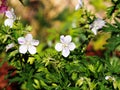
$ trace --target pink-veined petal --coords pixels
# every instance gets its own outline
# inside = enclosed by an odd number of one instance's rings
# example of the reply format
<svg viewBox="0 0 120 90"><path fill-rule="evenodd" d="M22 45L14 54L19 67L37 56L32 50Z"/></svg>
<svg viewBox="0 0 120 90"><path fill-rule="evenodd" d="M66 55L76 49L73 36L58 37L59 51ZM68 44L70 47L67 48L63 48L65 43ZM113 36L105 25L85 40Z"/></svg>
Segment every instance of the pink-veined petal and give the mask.
<svg viewBox="0 0 120 90"><path fill-rule="evenodd" d="M75 45L72 41L69 45L69 50L71 50L71 51L75 49L76 46Z"/></svg>
<svg viewBox="0 0 120 90"><path fill-rule="evenodd" d="M64 48L62 51L62 55L65 57L67 57L70 53L69 49L68 48Z"/></svg>
<svg viewBox="0 0 120 90"><path fill-rule="evenodd" d="M25 44L26 41L24 37L19 37L18 39L18 43L21 44Z"/></svg>
<svg viewBox="0 0 120 90"><path fill-rule="evenodd" d="M30 43L33 39L32 34L27 34L25 37L26 41L30 41Z"/></svg>
<svg viewBox="0 0 120 90"><path fill-rule="evenodd" d="M21 45L19 48L19 52L23 54L25 54L27 51L27 45Z"/></svg>
<svg viewBox="0 0 120 90"><path fill-rule="evenodd" d="M39 44L39 40L32 40L31 45L38 46Z"/></svg>
<svg viewBox="0 0 120 90"><path fill-rule="evenodd" d="M69 35L68 35L64 37L64 42L66 43L70 43L72 39L73 38Z"/></svg>
<svg viewBox="0 0 120 90"><path fill-rule="evenodd" d="M12 28L14 21L13 19L6 19L4 22L5 27L6 26L10 26L8 27Z"/></svg>
<svg viewBox="0 0 120 90"><path fill-rule="evenodd" d="M58 51L62 51L62 44L61 43L57 43L55 46L55 49Z"/></svg>
<svg viewBox="0 0 120 90"><path fill-rule="evenodd" d="M36 47L35 47L31 45L31 46L28 47L28 50L30 54L35 54L36 52Z"/></svg>

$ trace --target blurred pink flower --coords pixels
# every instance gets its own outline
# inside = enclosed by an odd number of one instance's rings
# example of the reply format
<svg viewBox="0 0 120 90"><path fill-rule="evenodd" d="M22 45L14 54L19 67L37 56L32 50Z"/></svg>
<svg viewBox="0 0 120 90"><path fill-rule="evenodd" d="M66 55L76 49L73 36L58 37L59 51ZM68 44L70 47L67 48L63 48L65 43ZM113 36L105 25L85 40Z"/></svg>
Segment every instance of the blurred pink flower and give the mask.
<svg viewBox="0 0 120 90"><path fill-rule="evenodd" d="M8 7L6 4L7 2L7 0L1 0L0 3L0 13L5 13Z"/></svg>

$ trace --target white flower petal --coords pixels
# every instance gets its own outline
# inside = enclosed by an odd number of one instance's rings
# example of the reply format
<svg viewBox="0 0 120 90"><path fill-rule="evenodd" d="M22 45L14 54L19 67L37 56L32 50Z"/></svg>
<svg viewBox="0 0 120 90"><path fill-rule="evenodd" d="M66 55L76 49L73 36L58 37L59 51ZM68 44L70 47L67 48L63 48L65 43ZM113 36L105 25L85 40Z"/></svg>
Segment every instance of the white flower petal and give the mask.
<svg viewBox="0 0 120 90"><path fill-rule="evenodd" d="M30 41L30 43L33 39L32 34L27 34L25 37L26 41Z"/></svg>
<svg viewBox="0 0 120 90"><path fill-rule="evenodd" d="M100 29L105 25L105 21L101 19L98 19L99 24L98 29Z"/></svg>
<svg viewBox="0 0 120 90"><path fill-rule="evenodd" d="M66 48L62 50L62 55L65 57L67 57L70 53L69 49L67 48Z"/></svg>
<svg viewBox="0 0 120 90"><path fill-rule="evenodd" d="M60 38L60 42L63 43L64 43L64 35L61 35Z"/></svg>
<svg viewBox="0 0 120 90"><path fill-rule="evenodd" d="M32 46L30 46L29 45L28 50L30 54L35 54L36 52L36 47Z"/></svg>
<svg viewBox="0 0 120 90"><path fill-rule="evenodd" d="M13 18L12 12L10 11L6 11L5 15L7 16L5 17L12 18Z"/></svg>
<svg viewBox="0 0 120 90"><path fill-rule="evenodd" d="M10 19L16 20L16 15L14 13L14 9L13 8L9 11L10 10L6 11L5 16L6 14L6 18L7 17Z"/></svg>
<svg viewBox="0 0 120 90"><path fill-rule="evenodd" d="M61 35L60 38L61 43L70 43L72 39L73 38L69 35L68 35L64 37L64 35Z"/></svg>
<svg viewBox="0 0 120 90"><path fill-rule="evenodd" d="M23 54L25 54L27 51L27 45L21 45L19 48L19 52Z"/></svg>
<svg viewBox="0 0 120 90"><path fill-rule="evenodd" d="M83 4L82 0L78 0L80 6L82 7Z"/></svg>
<svg viewBox="0 0 120 90"><path fill-rule="evenodd" d="M72 38L70 35L68 35L64 37L64 42L68 44L69 43L71 42Z"/></svg>
<svg viewBox="0 0 120 90"><path fill-rule="evenodd" d="M95 34L93 35L97 35L97 29L96 28L92 28L92 32Z"/></svg>
<svg viewBox="0 0 120 90"><path fill-rule="evenodd" d="M78 0L78 4L75 6L75 10L79 10L83 5L83 4L82 0Z"/></svg>
<svg viewBox="0 0 120 90"><path fill-rule="evenodd" d="M101 29L105 24L105 21L99 18L95 19L95 20L91 25L92 27L91 28Z"/></svg>
<svg viewBox="0 0 120 90"><path fill-rule="evenodd" d="M77 4L75 7L75 9L76 11L80 9L81 8L80 4Z"/></svg>
<svg viewBox="0 0 120 90"><path fill-rule="evenodd" d="M39 42L39 40L32 40L31 45L38 46Z"/></svg>
<svg viewBox="0 0 120 90"><path fill-rule="evenodd" d="M26 41L24 37L19 37L18 39L18 43L21 44L25 44Z"/></svg>
<svg viewBox="0 0 120 90"><path fill-rule="evenodd" d="M75 48L76 47L74 43L72 41L69 45L69 50L73 51Z"/></svg>
<svg viewBox="0 0 120 90"><path fill-rule="evenodd" d="M62 51L62 44L61 43L57 43L55 46L55 49L58 51Z"/></svg>
<svg viewBox="0 0 120 90"><path fill-rule="evenodd" d="M12 19L6 19L4 22L5 27L6 26L10 26L8 27L12 28L14 20Z"/></svg>

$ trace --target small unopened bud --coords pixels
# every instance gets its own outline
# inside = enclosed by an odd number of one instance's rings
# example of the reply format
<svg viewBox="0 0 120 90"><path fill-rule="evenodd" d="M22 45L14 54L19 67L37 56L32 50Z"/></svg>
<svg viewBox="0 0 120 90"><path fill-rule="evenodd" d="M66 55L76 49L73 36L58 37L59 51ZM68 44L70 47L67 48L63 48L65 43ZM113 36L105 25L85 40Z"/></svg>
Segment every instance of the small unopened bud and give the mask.
<svg viewBox="0 0 120 90"><path fill-rule="evenodd" d="M10 49L14 47L16 45L13 43L11 43L7 45L6 48L6 52Z"/></svg>

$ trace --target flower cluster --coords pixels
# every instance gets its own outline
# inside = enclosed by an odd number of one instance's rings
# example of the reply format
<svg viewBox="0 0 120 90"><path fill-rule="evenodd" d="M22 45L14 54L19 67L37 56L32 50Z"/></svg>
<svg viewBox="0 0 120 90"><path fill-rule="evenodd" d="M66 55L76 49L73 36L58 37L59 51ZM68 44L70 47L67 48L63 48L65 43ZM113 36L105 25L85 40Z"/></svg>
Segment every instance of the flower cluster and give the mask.
<svg viewBox="0 0 120 90"><path fill-rule="evenodd" d="M14 9L12 7L12 9L5 12L5 14L7 18L4 22L5 27L6 26L10 26L8 27L12 28L13 24L16 19L16 15L14 13Z"/></svg>
<svg viewBox="0 0 120 90"><path fill-rule="evenodd" d="M19 51L20 53L25 54L27 51L31 54L35 54L36 52L36 47L34 46L38 46L39 42L38 40L34 40L31 34L28 34L24 37L19 37L18 40L19 45L20 43ZM70 53L71 50L72 52L75 48L76 47L74 43L72 41L71 43L72 37L69 35L66 36L62 35L60 37L60 43L58 43L55 45L55 49L58 51L62 51L62 55L65 57L67 57ZM12 47L10 46L14 44L11 44L7 46L6 50L8 50L10 48Z"/></svg>

